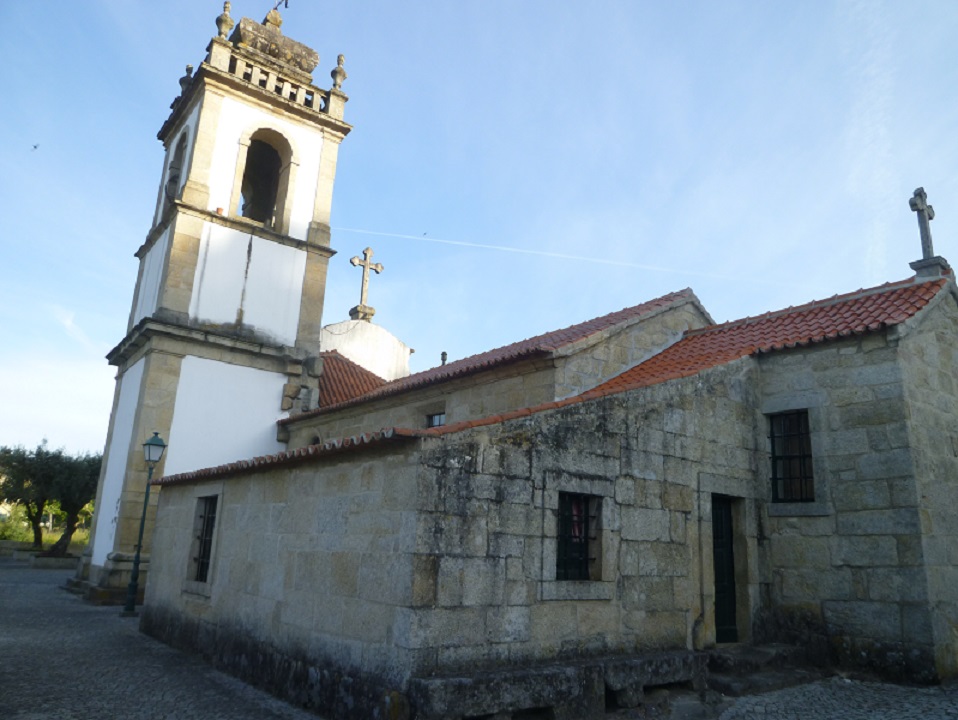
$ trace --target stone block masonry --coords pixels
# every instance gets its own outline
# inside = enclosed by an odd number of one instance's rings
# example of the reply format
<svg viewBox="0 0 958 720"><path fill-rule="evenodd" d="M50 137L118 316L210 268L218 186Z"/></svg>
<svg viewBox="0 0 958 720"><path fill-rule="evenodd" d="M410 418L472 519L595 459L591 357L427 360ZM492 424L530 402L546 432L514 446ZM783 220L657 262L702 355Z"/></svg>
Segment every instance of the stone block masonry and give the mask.
<svg viewBox="0 0 958 720"><path fill-rule="evenodd" d="M947 296L940 308L915 322L916 326L768 356L761 361L764 412L808 409L814 465L815 498L813 503L771 503L767 506L768 564L766 572L774 612L794 616L772 622L789 630L776 638L791 641L812 637L829 645L834 659L897 677L925 680L954 673L955 640L944 632L934 633L935 617L944 629L954 611L954 587L935 582L944 564L929 563L925 550L934 533L950 534L945 525L927 522L923 506L931 488L938 497L935 508L953 508L958 501L958 485L943 479L956 477L958 465L947 442L957 407L953 386L935 366L939 357L954 354L956 316L953 299ZM784 381L795 376L798 366L801 383Z"/></svg>
<svg viewBox="0 0 958 720"><path fill-rule="evenodd" d="M166 485L160 496L155 541L165 551L152 567L143 628L165 639L201 650L226 668L334 718L480 715L546 712L569 718L594 712L599 698L635 703L648 683L638 668L665 652L681 667L694 667L696 653L715 644L721 580L724 631L732 624L740 641L782 640L803 643L820 657L919 681L946 677L954 654L954 525L945 509L954 507L955 443L940 442L951 430L942 397L951 387L935 363L948 362L957 311L950 300L911 327L743 358L686 377L478 426L397 436L402 442L356 445L345 450ZM805 502L771 502L768 414L806 410L815 494ZM223 500L207 583L187 579L197 500L213 493ZM713 510L729 511L732 562L720 572L713 562ZM583 550L573 579L562 579L569 546ZM918 417L929 418L930 431L915 425Z"/></svg>

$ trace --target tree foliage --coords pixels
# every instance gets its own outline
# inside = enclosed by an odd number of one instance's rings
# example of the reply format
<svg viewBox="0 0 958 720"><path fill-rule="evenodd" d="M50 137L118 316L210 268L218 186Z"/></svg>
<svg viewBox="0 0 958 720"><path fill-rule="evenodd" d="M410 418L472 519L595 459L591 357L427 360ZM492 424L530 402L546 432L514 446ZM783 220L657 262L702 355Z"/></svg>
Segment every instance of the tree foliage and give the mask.
<svg viewBox="0 0 958 720"><path fill-rule="evenodd" d="M33 531L33 547L42 550L42 518L48 504L56 500L67 517L64 532L51 549L50 554L65 554L76 528L81 509L95 496L100 467L101 455L68 455L62 449L50 450L45 440L32 451L21 447L0 447L0 499L21 505Z"/></svg>

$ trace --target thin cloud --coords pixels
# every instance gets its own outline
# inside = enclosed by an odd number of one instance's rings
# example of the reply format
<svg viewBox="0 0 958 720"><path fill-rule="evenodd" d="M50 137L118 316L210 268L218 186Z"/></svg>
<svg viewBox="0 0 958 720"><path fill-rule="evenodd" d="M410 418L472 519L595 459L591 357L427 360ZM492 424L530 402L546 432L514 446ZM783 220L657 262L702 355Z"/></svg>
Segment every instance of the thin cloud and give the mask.
<svg viewBox="0 0 958 720"><path fill-rule="evenodd" d="M746 277L716 274L684 269L679 270L667 267L643 264L597 256L582 256L535 249L531 249L422 236L383 232L354 228L331 228L337 232L342 232L419 241L529 255L597 264L640 269L648 271L737 282L748 282L756 284L777 286L790 285L806 288L808 284L795 284L776 279L765 280L759 277Z"/></svg>
<svg viewBox="0 0 958 720"><path fill-rule="evenodd" d="M91 339L83 329L75 323L75 312L64 308L58 305L52 305L51 310L57 322L64 330L68 336L80 344L87 352L95 354L102 354L103 348Z"/></svg>
<svg viewBox="0 0 958 720"><path fill-rule="evenodd" d="M845 137L849 161L847 181L850 190L868 210L870 219L867 234L869 240L865 252L865 270L870 281L878 281L885 277L887 270L888 228L894 226L892 214L900 214L902 206L893 155L891 122L896 74L894 46L894 26L884 3L859 0L846 6L845 23L857 31L847 35L847 82L852 89Z"/></svg>

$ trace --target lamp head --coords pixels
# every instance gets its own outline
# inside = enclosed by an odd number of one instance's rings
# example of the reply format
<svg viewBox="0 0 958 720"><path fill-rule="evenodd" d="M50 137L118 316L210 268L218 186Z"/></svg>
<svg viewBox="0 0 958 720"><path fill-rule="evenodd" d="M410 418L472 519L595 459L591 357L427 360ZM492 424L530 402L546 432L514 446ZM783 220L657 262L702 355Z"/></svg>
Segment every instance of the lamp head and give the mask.
<svg viewBox="0 0 958 720"><path fill-rule="evenodd" d="M166 444L159 436L158 432L154 432L152 437L147 440L143 445L144 457L146 462L152 466L160 461L166 448Z"/></svg>

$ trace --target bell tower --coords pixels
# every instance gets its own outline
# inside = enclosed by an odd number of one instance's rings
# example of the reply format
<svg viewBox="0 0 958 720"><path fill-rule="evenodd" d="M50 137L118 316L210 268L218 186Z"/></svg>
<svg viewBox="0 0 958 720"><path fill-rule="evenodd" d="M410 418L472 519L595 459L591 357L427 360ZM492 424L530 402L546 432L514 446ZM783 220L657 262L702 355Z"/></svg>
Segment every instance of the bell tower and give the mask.
<svg viewBox="0 0 958 720"><path fill-rule="evenodd" d="M313 85L312 72L320 60L315 50L282 35L280 12L272 10L261 24L247 18L234 22L227 1L203 63L180 79L181 90L157 136L167 149L151 228L137 252L139 271L126 335L107 357L117 368L116 389L96 501L96 516L90 544L78 575L100 594L128 583L148 472L139 446L157 431L169 444L158 474L173 474L280 451L275 422L291 411L315 407L321 363L318 358L327 266L331 256L329 220L339 144L352 128L342 120L347 97L340 89L346 75L340 54L328 91ZM149 507L143 553L148 558L153 512Z"/></svg>

